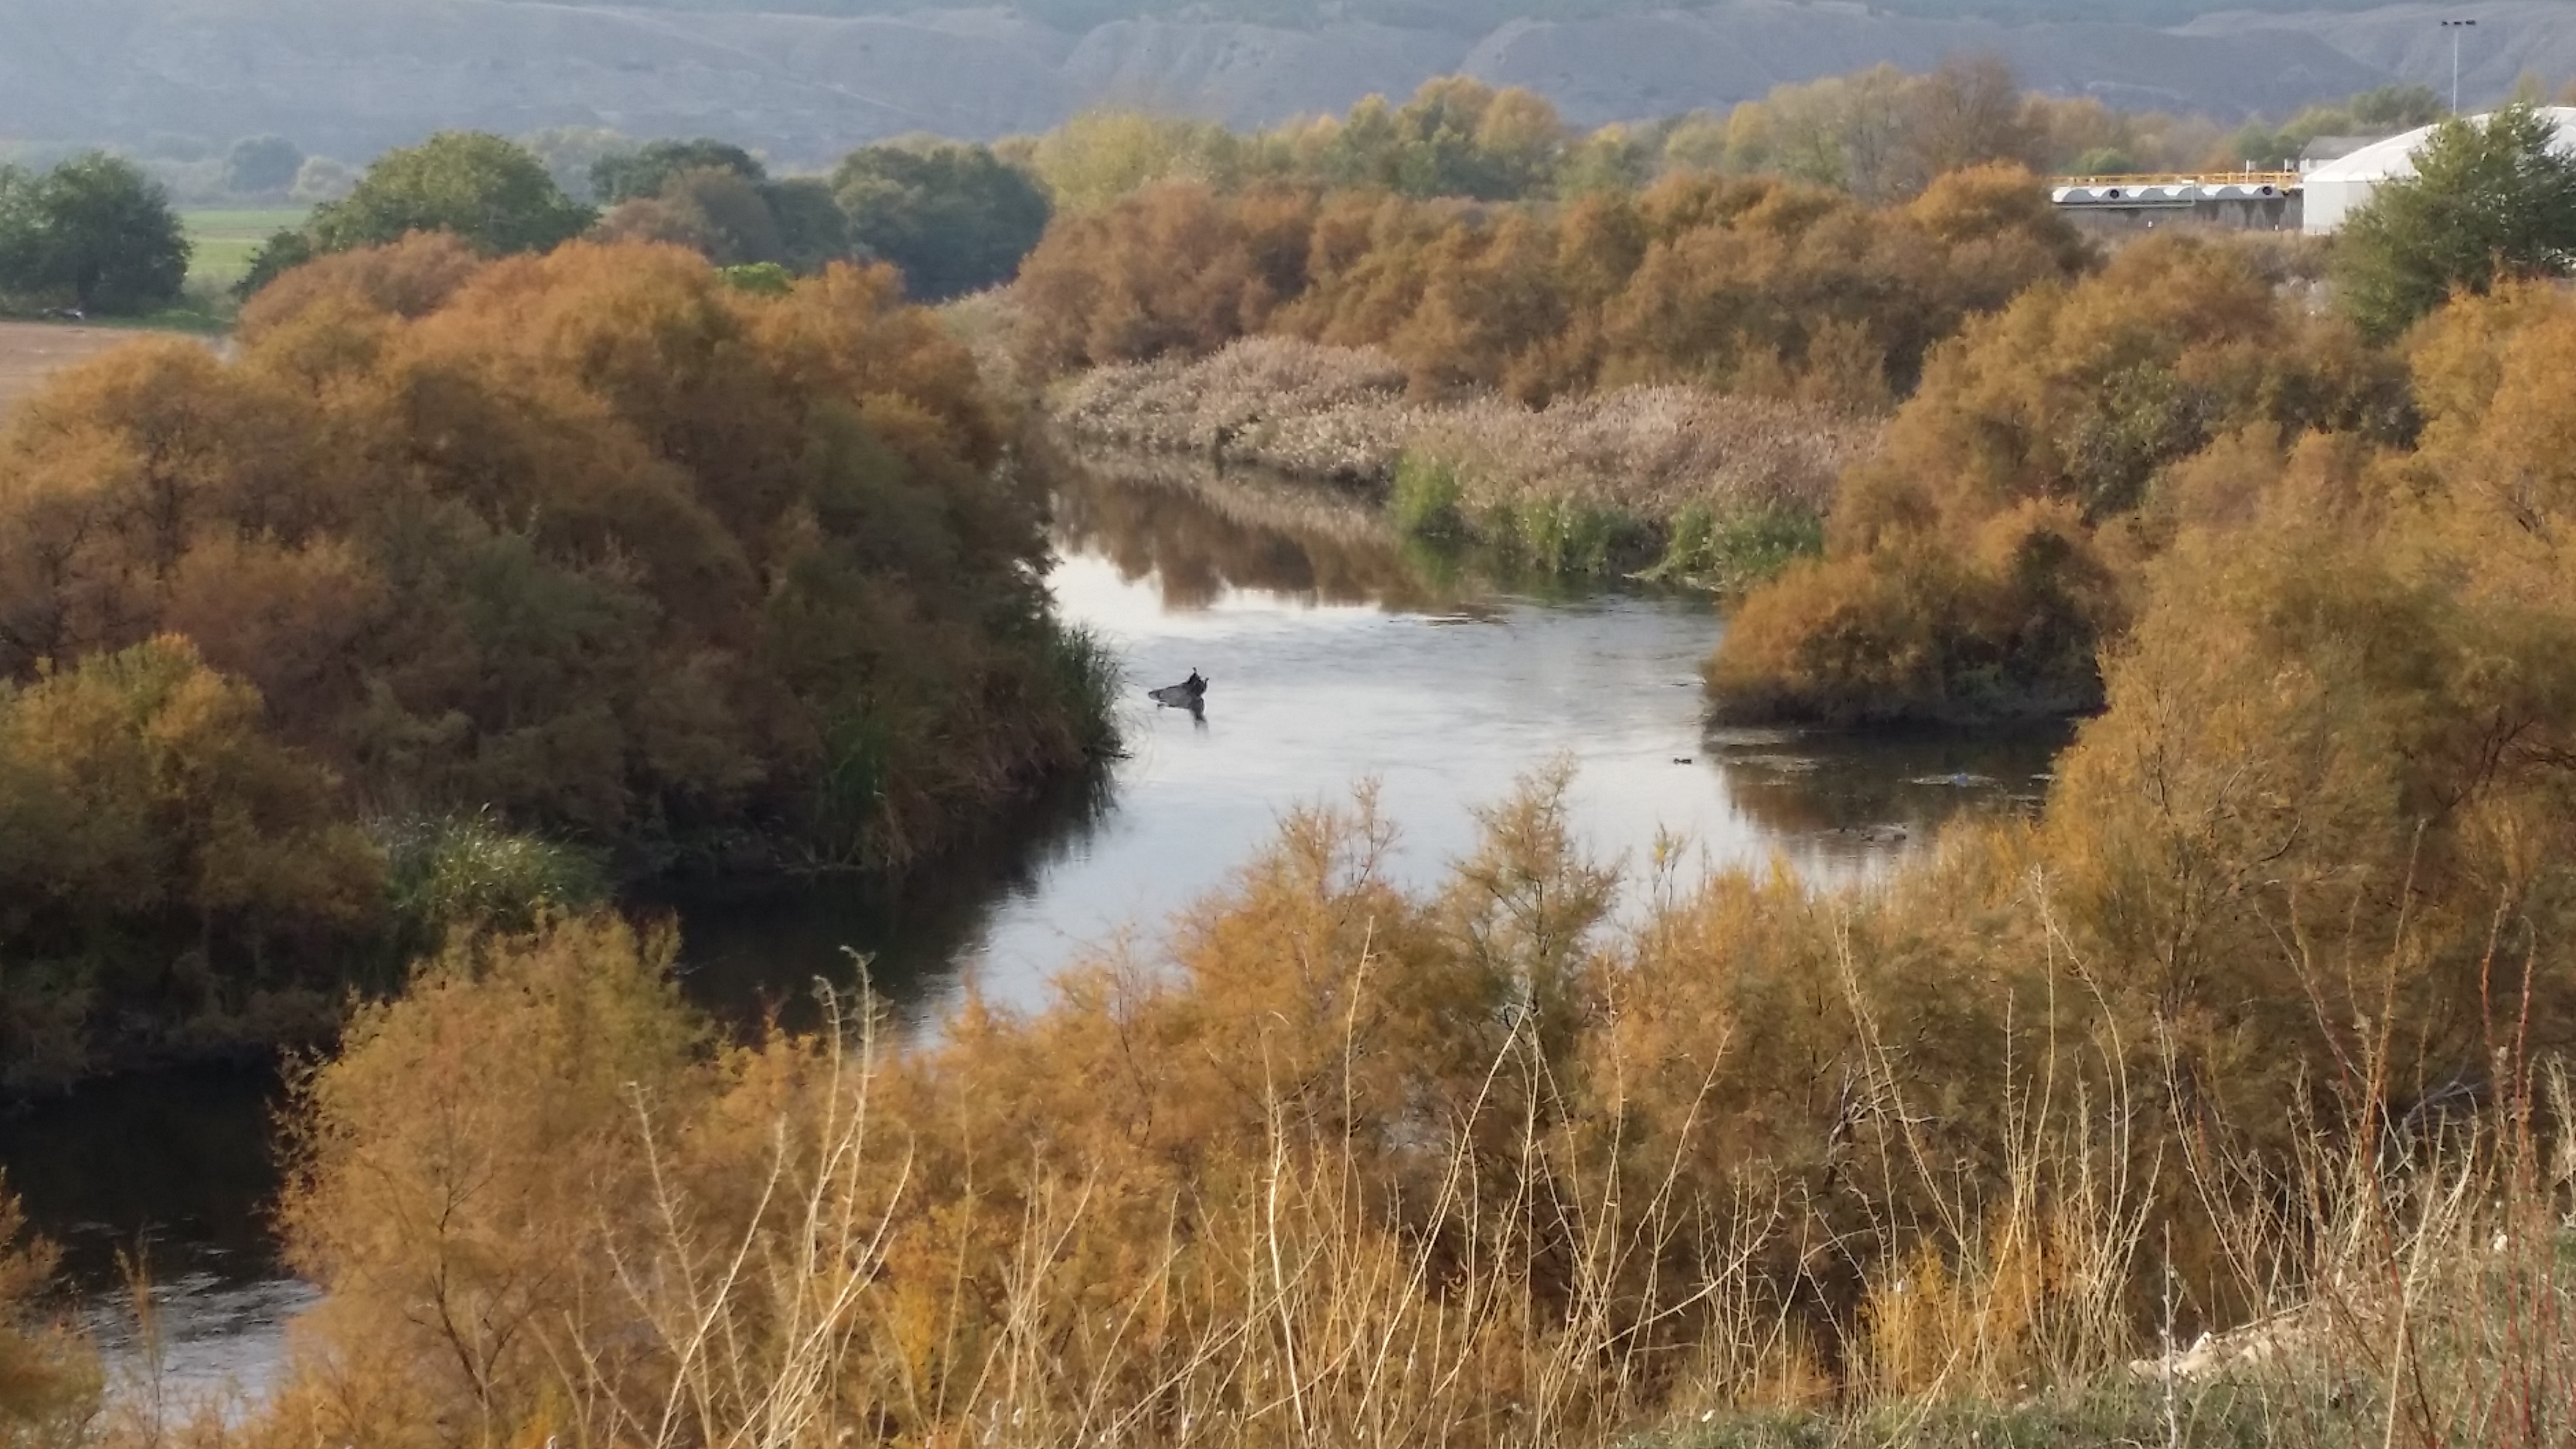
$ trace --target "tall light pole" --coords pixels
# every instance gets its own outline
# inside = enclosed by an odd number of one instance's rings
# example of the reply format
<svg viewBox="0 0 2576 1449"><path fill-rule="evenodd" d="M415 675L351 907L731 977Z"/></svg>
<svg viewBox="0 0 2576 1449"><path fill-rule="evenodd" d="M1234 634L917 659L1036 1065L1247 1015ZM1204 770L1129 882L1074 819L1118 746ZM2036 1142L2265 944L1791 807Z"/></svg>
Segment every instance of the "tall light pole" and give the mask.
<svg viewBox="0 0 2576 1449"><path fill-rule="evenodd" d="M2459 91L2460 45L2463 32L2479 23L2474 19L2443 19L2438 22L2439 26L2448 32L2452 41L2451 111L2455 117L2459 114Z"/></svg>

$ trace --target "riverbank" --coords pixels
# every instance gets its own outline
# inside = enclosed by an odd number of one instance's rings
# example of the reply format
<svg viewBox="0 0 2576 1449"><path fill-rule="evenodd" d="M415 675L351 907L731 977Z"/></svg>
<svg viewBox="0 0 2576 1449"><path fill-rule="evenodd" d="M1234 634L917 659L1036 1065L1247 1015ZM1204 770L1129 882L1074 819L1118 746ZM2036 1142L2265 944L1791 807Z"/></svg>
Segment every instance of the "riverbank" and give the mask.
<svg viewBox="0 0 2576 1449"><path fill-rule="evenodd" d="M347 1001L398 991L409 963L456 931L511 929L658 877L882 875L911 868L1115 750L1115 679L1097 642L1060 625L1045 591L1044 488L1013 469L1008 429L965 352L883 272L840 270L777 295L744 291L696 257L670 249L569 245L541 259L488 262L449 237L417 236L397 246L334 256L261 293L223 356L197 341L24 328L14 336L25 390L0 438L0 814L0 1084L34 1089L89 1073L327 1040Z"/></svg>
<svg viewBox="0 0 2576 1449"><path fill-rule="evenodd" d="M1603 576L1648 572L1667 580L1729 591L1756 582L1790 558L1821 547L1821 522L1841 470L1877 447L1878 420L1823 406L1672 385L1626 388L1529 409L1492 395L1425 403L1408 396L1406 370L1378 351L1264 337L1239 341L1209 357L1097 368L1055 386L1043 400L1048 419L1070 436L1091 443L1212 460L1330 482L1385 506L1398 529L1414 537L1491 549L1549 574Z"/></svg>

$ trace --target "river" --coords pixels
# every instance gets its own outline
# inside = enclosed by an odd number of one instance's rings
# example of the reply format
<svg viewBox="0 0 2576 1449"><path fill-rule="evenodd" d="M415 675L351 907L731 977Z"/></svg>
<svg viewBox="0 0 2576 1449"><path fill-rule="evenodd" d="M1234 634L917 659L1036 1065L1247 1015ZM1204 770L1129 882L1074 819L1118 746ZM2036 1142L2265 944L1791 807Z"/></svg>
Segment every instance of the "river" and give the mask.
<svg viewBox="0 0 2576 1449"><path fill-rule="evenodd" d="M931 1030L971 979L990 1001L1040 1007L1052 973L1082 953L1117 944L1149 952L1162 925L1215 889L1272 835L1280 810L1300 802L1347 800L1357 781L1376 780L1383 812L1402 827L1397 873L1427 883L1474 843L1475 812L1558 758L1573 762L1572 819L1597 852L1642 868L1663 834L1708 866L1785 859L1819 882L1865 881L1961 811L2027 809L2041 797L2058 734L1854 737L1707 728L1697 670L1723 626L1703 597L1532 588L1395 544L1374 514L1326 492L1166 464L1074 469L1058 491L1053 584L1063 614L1111 643L1130 677L1124 721L1128 754L1101 779L1057 792L900 888L837 882L786 893L657 901L680 916L692 991L729 1015L802 999L813 979L855 980L858 958L913 1028ZM314 1294L283 1271L258 1214L276 1185L266 1146L277 1081L266 1071L190 1071L112 1081L0 1119L0 1160L36 1226L66 1245L66 1272L118 1367L140 1364L118 1259L143 1244L160 1328L160 1383L179 1396L229 1383L256 1396L281 1362L283 1325ZM1203 715L1153 706L1143 691L1198 671L1211 680Z"/></svg>

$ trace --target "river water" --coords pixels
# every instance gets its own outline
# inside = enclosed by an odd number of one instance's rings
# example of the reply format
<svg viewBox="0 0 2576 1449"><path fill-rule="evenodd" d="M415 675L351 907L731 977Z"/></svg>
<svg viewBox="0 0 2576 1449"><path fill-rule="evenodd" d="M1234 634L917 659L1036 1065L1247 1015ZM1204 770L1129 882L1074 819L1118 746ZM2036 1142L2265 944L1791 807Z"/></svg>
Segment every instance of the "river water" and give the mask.
<svg viewBox="0 0 2576 1449"><path fill-rule="evenodd" d="M1149 953L1163 925L1215 889L1272 835L1281 810L1302 802L1347 800L1357 781L1375 780L1383 813L1402 827L1396 872L1427 884L1474 844L1475 813L1557 759L1573 763L1572 819L1598 852L1641 870L1663 835L1709 865L1785 859L1822 883L1862 880L1888 867L1959 811L2028 809L2042 794L2058 735L1847 737L1707 728L1697 670L1723 628L1705 599L1679 595L1549 592L1397 546L1374 515L1331 494L1274 481L1131 463L1071 469L1058 494L1054 586L1063 614L1110 642L1130 677L1124 721L1128 754L1100 779L1058 792L900 888L839 883L768 895L661 901L680 916L693 992L723 1012L798 1001L817 977L849 983L866 957L870 979L917 1028L931 1029L971 979L990 1001L1040 1007L1052 972L1084 953L1118 944ZM276 1182L266 1148L276 1077L261 1071L197 1071L116 1080L0 1119L0 1161L36 1225L66 1245L66 1271L117 1364L138 1363L118 1259L142 1244L160 1326L161 1383L180 1395L228 1383L255 1395L274 1377L287 1320L314 1295L282 1270L259 1215ZM1153 706L1143 692L1198 670L1211 681L1203 715Z"/></svg>

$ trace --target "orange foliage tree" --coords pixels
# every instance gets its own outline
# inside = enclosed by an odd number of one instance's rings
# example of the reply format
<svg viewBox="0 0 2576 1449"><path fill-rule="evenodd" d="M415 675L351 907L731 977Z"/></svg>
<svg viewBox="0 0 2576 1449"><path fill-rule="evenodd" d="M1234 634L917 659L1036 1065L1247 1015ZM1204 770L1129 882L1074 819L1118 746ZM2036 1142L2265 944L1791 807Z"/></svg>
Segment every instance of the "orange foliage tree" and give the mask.
<svg viewBox="0 0 2576 1449"><path fill-rule="evenodd" d="M477 813L613 855L624 865L898 865L940 845L968 818L1101 743L1095 661L1052 623L1043 587L1042 499L997 472L1003 441L968 356L925 312L901 304L891 272L838 267L778 298L747 295L677 248L572 246L546 256L476 263L451 239L416 236L392 248L333 256L276 284L246 314L238 360L183 342L142 343L63 376L0 436L0 674L30 684L19 714L92 676L92 663L147 645L208 674L228 724L293 753L331 821ZM28 780L48 778L83 742L19 732ZM343 874L310 892L307 915L344 916ZM189 848L165 821L140 827L159 853ZM249 871L259 857L214 849L210 865ZM119 889L153 892L167 875L138 869ZM292 885L228 888L249 907Z"/></svg>
<svg viewBox="0 0 2576 1449"><path fill-rule="evenodd" d="M2171 471L2221 435L2260 425L2274 448L2316 429L2397 442L2413 425L2404 377L2392 360L2365 349L2342 325L2303 316L2282 300L2239 250L2222 243L2163 239L2126 248L2100 274L2074 284L2037 287L1936 351L1920 389L1895 416L1880 453L1847 472L1829 520L1827 557L1798 565L1744 603L1708 670L1721 709L1738 715L1860 720L2060 713L2099 702L2095 649L2124 625L2134 561L2155 547L2158 532L2139 516Z"/></svg>
<svg viewBox="0 0 2576 1449"><path fill-rule="evenodd" d="M1638 195L1603 191L1561 207L1493 207L1367 191L1315 193L1269 187L1226 196L1197 183L1168 183L1058 223L1022 269L1023 359L1041 374L1174 353L1198 354L1263 330L1385 349L1407 365L1417 393L1498 388L1526 401L1620 383L1685 380L1873 407L1912 388L1926 350L1972 315L1995 308L2034 283L2080 273L2090 255L2024 171L1993 166L1950 173L1908 205L1875 211L1839 194L1775 181L1677 175Z"/></svg>

